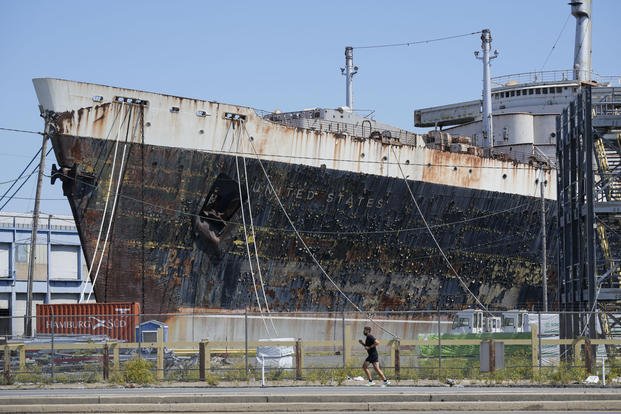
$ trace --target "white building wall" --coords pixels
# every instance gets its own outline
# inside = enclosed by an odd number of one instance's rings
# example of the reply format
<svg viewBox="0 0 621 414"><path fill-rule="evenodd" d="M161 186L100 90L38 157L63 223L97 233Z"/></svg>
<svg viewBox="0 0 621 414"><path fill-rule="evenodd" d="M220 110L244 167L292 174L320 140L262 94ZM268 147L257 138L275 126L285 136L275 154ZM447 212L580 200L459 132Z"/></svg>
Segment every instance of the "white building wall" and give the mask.
<svg viewBox="0 0 621 414"><path fill-rule="evenodd" d="M43 215L40 219L37 235L37 255L33 280L33 298L32 315L36 317L36 304L51 303L78 303L85 284L87 293L91 288L91 284L85 280L87 276L87 267L82 252L76 227L72 218L65 216L54 217ZM24 332L24 317L26 313L28 282L28 266L31 236L32 215L12 213L0 213L0 336L22 336Z"/></svg>

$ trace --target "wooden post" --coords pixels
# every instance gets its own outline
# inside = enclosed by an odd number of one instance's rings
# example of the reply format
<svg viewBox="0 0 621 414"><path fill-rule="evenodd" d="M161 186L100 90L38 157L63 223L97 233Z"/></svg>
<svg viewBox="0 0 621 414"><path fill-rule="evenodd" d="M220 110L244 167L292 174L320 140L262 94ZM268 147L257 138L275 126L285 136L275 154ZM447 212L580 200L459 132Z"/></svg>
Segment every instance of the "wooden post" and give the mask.
<svg viewBox="0 0 621 414"><path fill-rule="evenodd" d="M303 376L302 374L303 372L303 346L301 338L298 338L295 344L295 348L296 370L296 378L297 380L301 380Z"/></svg>
<svg viewBox="0 0 621 414"><path fill-rule="evenodd" d="M586 371L591 375L596 373L596 347L591 344L591 340L587 337L584 344L584 353L585 359L584 357L585 367Z"/></svg>
<svg viewBox="0 0 621 414"><path fill-rule="evenodd" d="M495 363L495 346L493 338L488 340L489 346L489 354L490 372L494 373L496 368Z"/></svg>
<svg viewBox="0 0 621 414"><path fill-rule="evenodd" d="M391 361L394 368L395 377L396 379L400 379L400 340L398 339L394 339L391 344Z"/></svg>
<svg viewBox="0 0 621 414"><path fill-rule="evenodd" d="M114 342L115 343L111 343L111 345L113 353L113 368L112 368L114 373L118 373L120 370L120 363L119 348L118 343Z"/></svg>
<svg viewBox="0 0 621 414"><path fill-rule="evenodd" d="M199 342L199 381L206 381L206 370L208 369L209 361L208 363L209 358L209 354L207 349L209 340L203 340Z"/></svg>
<svg viewBox="0 0 621 414"><path fill-rule="evenodd" d="M108 343L105 343L103 349L103 357L102 355L103 361L103 379L108 381L109 377L109 347Z"/></svg>
<svg viewBox="0 0 621 414"><path fill-rule="evenodd" d="M11 352L10 347L7 343L4 346L4 368L3 366L5 382L6 384L10 384L11 382Z"/></svg>
<svg viewBox="0 0 621 414"><path fill-rule="evenodd" d="M442 380L441 375L442 377L442 349L441 330L441 326L440 311L438 308L437 313L437 321L438 343L438 380L440 381Z"/></svg>
<svg viewBox="0 0 621 414"><path fill-rule="evenodd" d="M581 347L584 342L584 338L580 337L581 338L576 338L573 342L573 349L574 365L579 366L580 366L582 362L581 351Z"/></svg>
<svg viewBox="0 0 621 414"><path fill-rule="evenodd" d="M351 327L352 326L348 325L344 328L345 335L344 336L344 348L343 352L344 354L345 368L351 365L351 357L352 357L351 353L352 337Z"/></svg>
<svg viewBox="0 0 621 414"><path fill-rule="evenodd" d="M20 344L19 346L18 344L19 360L19 367L20 371L24 371L26 367L26 353L25 346L24 344Z"/></svg>
<svg viewBox="0 0 621 414"><path fill-rule="evenodd" d="M156 379L160 381L164 379L164 351L163 334L163 330L160 326L157 331L157 348L156 371Z"/></svg>
<svg viewBox="0 0 621 414"><path fill-rule="evenodd" d="M538 360L539 360L538 347L538 324L531 324L531 363L533 374L537 373L539 369Z"/></svg>

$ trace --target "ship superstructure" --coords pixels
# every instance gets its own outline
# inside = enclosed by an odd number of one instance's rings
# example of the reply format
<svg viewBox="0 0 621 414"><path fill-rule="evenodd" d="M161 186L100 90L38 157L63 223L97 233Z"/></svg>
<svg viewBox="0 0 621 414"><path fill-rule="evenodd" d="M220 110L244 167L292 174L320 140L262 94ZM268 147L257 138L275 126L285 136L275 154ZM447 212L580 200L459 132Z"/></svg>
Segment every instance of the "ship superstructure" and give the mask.
<svg viewBox="0 0 621 414"><path fill-rule="evenodd" d="M596 75L592 70L591 57L591 0L571 2L572 13L576 19L576 33L574 59L574 68L567 70L559 70L528 72L492 77L491 82L492 87L487 97L485 88L481 99L432 107L417 109L414 114L415 127L432 127L452 135L461 135L470 137L474 145L487 149L486 154L526 162L539 162L552 166L556 166L556 117L575 100L582 84L586 83L592 86L594 102L603 102L613 95L615 87L621 84L621 77ZM486 136L485 107L491 107L494 128L490 139ZM488 46L483 38L483 54Z"/></svg>

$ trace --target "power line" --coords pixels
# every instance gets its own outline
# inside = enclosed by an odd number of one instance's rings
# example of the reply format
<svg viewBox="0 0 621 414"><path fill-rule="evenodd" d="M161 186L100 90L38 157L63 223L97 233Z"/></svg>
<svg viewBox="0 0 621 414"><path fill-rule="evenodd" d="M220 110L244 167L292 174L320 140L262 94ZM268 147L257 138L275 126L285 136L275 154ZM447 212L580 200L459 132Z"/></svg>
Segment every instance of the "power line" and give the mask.
<svg viewBox="0 0 621 414"><path fill-rule="evenodd" d="M29 168L39 155L42 149L42 147L41 147L22 171L19 175L18 178L12 181L12 185L8 188L2 196L0 196L0 200L4 199L4 198L17 182L21 179L23 175L26 171ZM25 179L27 180L30 176L30 175ZM4 184L6 183L1 183Z"/></svg>
<svg viewBox="0 0 621 414"><path fill-rule="evenodd" d="M0 127L0 130L8 131L13 132L27 133L31 134L44 135L44 133L35 131L19 129L10 128Z"/></svg>
<svg viewBox="0 0 621 414"><path fill-rule="evenodd" d="M384 44L376 45L358 46L354 46L353 49L364 49L379 48L396 47L409 46L421 44L425 44L435 42L447 40L464 37L470 36L482 33L482 31L473 32L457 35L443 37L425 40L407 42L403 43Z"/></svg>
<svg viewBox="0 0 621 414"><path fill-rule="evenodd" d="M66 198L40 198L40 200L45 201L66 201ZM17 197L15 196L10 199L19 200L26 200L31 201L35 199L34 197Z"/></svg>
<svg viewBox="0 0 621 414"><path fill-rule="evenodd" d="M0 211L4 210L3 209L14 197L28 181L31 176L39 169L39 165L37 165L24 180L22 183L5 202L1 207L0 205ZM31 161L22 172L22 175L30 165L33 162ZM49 155L52 150L52 148L49 149L45 155L45 156ZM10 187L0 199L0 200L10 191ZM41 150L39 150L37 154L39 154ZM20 177L21 179L21 174Z"/></svg>

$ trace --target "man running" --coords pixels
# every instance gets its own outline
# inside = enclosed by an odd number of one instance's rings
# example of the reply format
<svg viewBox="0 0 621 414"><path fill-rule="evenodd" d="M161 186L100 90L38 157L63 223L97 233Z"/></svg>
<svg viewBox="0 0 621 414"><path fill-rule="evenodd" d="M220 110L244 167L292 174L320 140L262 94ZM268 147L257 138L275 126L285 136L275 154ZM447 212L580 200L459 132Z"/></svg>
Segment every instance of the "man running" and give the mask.
<svg viewBox="0 0 621 414"><path fill-rule="evenodd" d="M363 364L362 368L366 374L368 379L368 387L375 384L372 378L371 373L368 367L370 363L378 375L382 378L383 382L382 386L386 386L390 384L386 377L379 366L379 357L377 349L379 343L373 335L371 335L371 327L365 325L363 332L366 338L365 342L359 339L359 343L364 346L367 351L368 355Z"/></svg>

